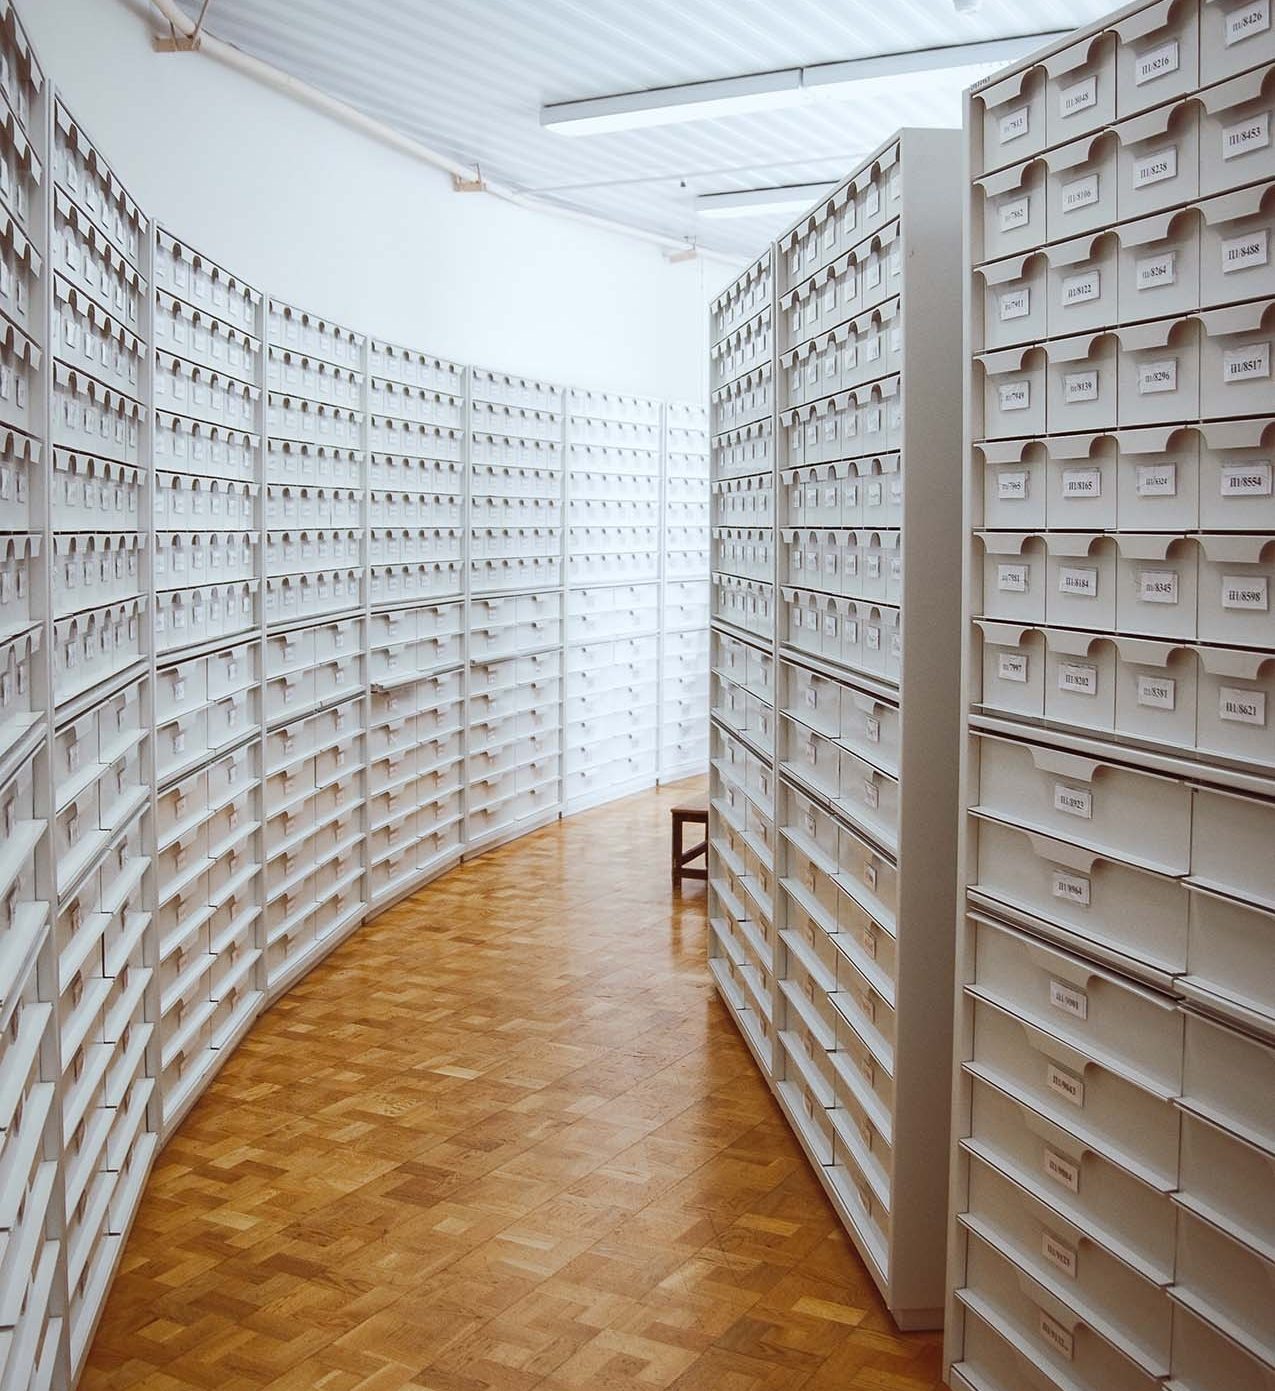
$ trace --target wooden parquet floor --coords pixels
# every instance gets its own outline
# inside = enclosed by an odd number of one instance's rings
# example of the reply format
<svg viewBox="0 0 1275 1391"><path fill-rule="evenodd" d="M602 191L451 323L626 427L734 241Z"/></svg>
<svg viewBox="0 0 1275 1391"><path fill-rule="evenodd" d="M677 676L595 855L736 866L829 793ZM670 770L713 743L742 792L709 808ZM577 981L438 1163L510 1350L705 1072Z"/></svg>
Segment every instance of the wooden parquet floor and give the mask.
<svg viewBox="0 0 1275 1391"><path fill-rule="evenodd" d="M705 966L704 884L668 885L668 807L700 790L693 782L638 796L550 827L454 871L359 931L259 1021L158 1159L80 1386L86 1391L633 1391L928 1391L941 1385L939 1336L897 1333L714 992Z"/></svg>

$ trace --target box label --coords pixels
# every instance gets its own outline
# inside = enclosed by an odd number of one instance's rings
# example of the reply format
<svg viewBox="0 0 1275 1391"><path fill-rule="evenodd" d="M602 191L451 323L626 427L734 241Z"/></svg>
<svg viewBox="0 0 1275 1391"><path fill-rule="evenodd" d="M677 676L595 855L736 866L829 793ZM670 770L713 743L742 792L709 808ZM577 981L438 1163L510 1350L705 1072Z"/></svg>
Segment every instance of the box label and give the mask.
<svg viewBox="0 0 1275 1391"><path fill-rule="evenodd" d="M1135 264L1135 285L1138 292L1174 284L1176 280L1176 250L1138 259Z"/></svg>
<svg viewBox="0 0 1275 1391"><path fill-rule="evenodd" d="M1138 363L1138 390L1140 394L1156 394L1176 391L1178 386L1177 373L1177 358L1171 358L1157 361Z"/></svg>
<svg viewBox="0 0 1275 1391"><path fill-rule="evenodd" d="M1179 42L1174 39L1139 54L1136 59L1134 75L1135 85L1142 85L1178 70L1180 66Z"/></svg>
<svg viewBox="0 0 1275 1391"><path fill-rule="evenodd" d="M1242 121L1223 128L1222 154L1223 160L1231 160L1270 146L1270 110L1259 113Z"/></svg>
<svg viewBox="0 0 1275 1391"><path fill-rule="evenodd" d="M1132 184L1134 188L1140 188L1175 178L1178 172L1178 152L1176 146L1167 146L1162 149L1151 153L1136 160L1133 167Z"/></svg>
<svg viewBox="0 0 1275 1391"><path fill-rule="evenodd" d="M1024 500L1028 497L1029 483L1029 474L1024 470L1003 470L997 473L997 496L1000 501Z"/></svg>
<svg viewBox="0 0 1275 1391"><path fill-rule="evenodd" d="M1026 317L1030 314L1030 287L1024 286L1000 294L998 302L998 314L1001 322L1006 322Z"/></svg>
<svg viewBox="0 0 1275 1391"><path fill-rule="evenodd" d="M1255 2L1230 11L1224 15L1224 43L1228 47L1270 30L1270 15L1269 0L1255 0Z"/></svg>
<svg viewBox="0 0 1275 1391"><path fill-rule="evenodd" d="M1080 1187L1080 1166L1047 1148L1044 1153L1043 1167L1045 1174L1078 1195Z"/></svg>
<svg viewBox="0 0 1275 1391"><path fill-rule="evenodd" d="M1143 674L1137 677L1136 688L1138 705L1143 707L1173 711L1175 707L1176 683L1173 679L1162 677L1155 677Z"/></svg>
<svg viewBox="0 0 1275 1391"><path fill-rule="evenodd" d="M1099 175L1095 173L1074 180L1062 186L1061 194L1062 210L1064 214L1074 212L1097 203L1099 199Z"/></svg>
<svg viewBox="0 0 1275 1391"><path fill-rule="evenodd" d="M1028 681L1028 658L1026 654L1016 653L1000 653L998 657L998 679L1022 684Z"/></svg>
<svg viewBox="0 0 1275 1391"><path fill-rule="evenodd" d="M1058 592L1077 597L1096 597L1098 593L1098 571L1091 567L1065 565L1060 567L1058 574Z"/></svg>
<svg viewBox="0 0 1275 1391"><path fill-rule="evenodd" d="M1237 237L1223 240L1221 244L1221 268L1224 275L1262 267L1269 263L1269 238L1268 229L1262 228Z"/></svg>
<svg viewBox="0 0 1275 1391"><path fill-rule="evenodd" d="M1099 394L1099 375L1097 370L1088 370L1064 375L1063 399L1067 404L1097 401Z"/></svg>
<svg viewBox="0 0 1275 1391"><path fill-rule="evenodd" d="M1058 812L1087 820L1092 819L1093 807L1093 792L1089 789L1076 788L1066 784L1056 783L1053 790L1053 807Z"/></svg>
<svg viewBox="0 0 1275 1391"><path fill-rule="evenodd" d="M1049 999L1051 1006L1081 1020L1087 1020L1087 995L1082 991L1062 981L1051 979L1049 983Z"/></svg>
<svg viewBox="0 0 1275 1391"><path fill-rule="evenodd" d="M1239 723L1259 727L1266 727L1266 695L1262 692L1237 688L1221 687L1219 691L1219 717L1222 721Z"/></svg>
<svg viewBox="0 0 1275 1391"><path fill-rule="evenodd" d="M1135 483L1137 495L1145 497L1171 497L1176 495L1176 463L1137 465Z"/></svg>
<svg viewBox="0 0 1275 1391"><path fill-rule="evenodd" d="M1234 576L1222 575L1222 606L1227 609L1266 612L1268 608L1268 579L1264 576Z"/></svg>
<svg viewBox="0 0 1275 1391"><path fill-rule="evenodd" d="M1084 1081L1050 1061L1046 1065L1046 1086L1076 1107L1084 1107Z"/></svg>
<svg viewBox="0 0 1275 1391"><path fill-rule="evenodd" d="M1223 497L1270 496L1272 492L1272 474L1270 461L1258 460L1242 466L1222 466L1219 479L1220 493Z"/></svg>
<svg viewBox="0 0 1275 1391"><path fill-rule="evenodd" d="M1088 876L1061 869L1053 869L1051 880L1051 895L1077 907L1089 908L1091 900L1091 883Z"/></svg>
<svg viewBox="0 0 1275 1391"><path fill-rule="evenodd" d="M1029 106L1022 106L1006 113L999 118L998 129L1000 143L1006 144L1029 134Z"/></svg>
<svg viewBox="0 0 1275 1391"><path fill-rule="evenodd" d="M998 386L998 396L999 408L1002 413L1030 409L1030 382L1027 378L1008 383L1003 383Z"/></svg>
<svg viewBox="0 0 1275 1391"><path fill-rule="evenodd" d="M1101 469L1094 467L1077 469L1064 469L1062 476L1062 493L1065 498L1093 498L1101 495Z"/></svg>
<svg viewBox="0 0 1275 1391"><path fill-rule="evenodd" d="M1179 601L1179 579L1178 572L1174 570L1144 569L1138 573L1138 597L1140 602L1173 605L1177 605Z"/></svg>
<svg viewBox="0 0 1275 1391"><path fill-rule="evenodd" d="M1252 380L1270 379L1270 342L1266 341L1223 353L1223 381L1227 384Z"/></svg>
<svg viewBox="0 0 1275 1391"><path fill-rule="evenodd" d="M1058 688L1063 691L1095 697L1098 693L1098 669L1093 665L1074 663L1061 663L1058 672Z"/></svg>
<svg viewBox="0 0 1275 1391"><path fill-rule="evenodd" d="M1064 278L1061 282L1061 300L1063 307L1095 300L1099 298L1101 293L1101 269L1096 267Z"/></svg>
<svg viewBox="0 0 1275 1391"><path fill-rule="evenodd" d="M1014 563L1012 564L998 564L997 569L997 587L1000 592L1013 593L1026 593L1029 585L1030 571L1030 563Z"/></svg>
<svg viewBox="0 0 1275 1391"><path fill-rule="evenodd" d="M1042 1253L1045 1258L1070 1278L1077 1278L1077 1251L1046 1230L1042 1234Z"/></svg>
<svg viewBox="0 0 1275 1391"><path fill-rule="evenodd" d="M1059 90L1059 116L1064 119L1096 105L1097 99L1097 77L1092 75Z"/></svg>
<svg viewBox="0 0 1275 1391"><path fill-rule="evenodd" d="M1030 194L1015 198L1004 200L998 205L998 217L1000 232L1005 233L1027 225L1030 219Z"/></svg>

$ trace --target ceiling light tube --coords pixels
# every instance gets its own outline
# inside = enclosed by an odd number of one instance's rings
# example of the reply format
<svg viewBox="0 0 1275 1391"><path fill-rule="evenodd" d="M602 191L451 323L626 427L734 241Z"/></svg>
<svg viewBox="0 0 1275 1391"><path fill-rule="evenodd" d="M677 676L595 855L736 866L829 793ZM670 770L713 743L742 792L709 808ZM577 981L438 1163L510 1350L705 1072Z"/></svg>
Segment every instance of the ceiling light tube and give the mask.
<svg viewBox="0 0 1275 1391"><path fill-rule="evenodd" d="M711 218L726 218L764 215L772 212L802 210L833 191L838 185L834 182L827 182L702 194L695 197L695 210L698 215ZM847 157L847 162L851 167L856 161L856 157Z"/></svg>

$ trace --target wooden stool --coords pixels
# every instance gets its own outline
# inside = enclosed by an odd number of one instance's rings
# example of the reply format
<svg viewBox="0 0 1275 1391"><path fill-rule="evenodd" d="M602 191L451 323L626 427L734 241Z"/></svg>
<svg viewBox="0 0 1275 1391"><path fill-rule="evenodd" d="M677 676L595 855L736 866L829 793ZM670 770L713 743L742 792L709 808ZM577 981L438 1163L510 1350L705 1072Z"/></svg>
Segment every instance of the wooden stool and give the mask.
<svg viewBox="0 0 1275 1391"><path fill-rule="evenodd" d="M685 805L672 808L672 855L671 864L673 885L678 886L684 878L706 880L708 876L707 868L690 868L691 861L707 854L707 838L689 848L684 847L683 827L688 823L704 827L706 833L708 821L707 807Z"/></svg>

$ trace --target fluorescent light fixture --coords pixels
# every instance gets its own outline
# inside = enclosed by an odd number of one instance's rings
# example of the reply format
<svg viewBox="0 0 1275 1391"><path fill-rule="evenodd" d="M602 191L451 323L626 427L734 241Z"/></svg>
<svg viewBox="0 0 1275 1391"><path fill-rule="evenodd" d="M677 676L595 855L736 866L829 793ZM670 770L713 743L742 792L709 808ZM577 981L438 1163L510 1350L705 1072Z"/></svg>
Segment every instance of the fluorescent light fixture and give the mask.
<svg viewBox="0 0 1275 1391"><path fill-rule="evenodd" d="M751 189L698 195L695 199L695 212L701 216L718 219L752 216L791 210L800 211L833 191L838 185L834 182ZM858 161L858 156L847 156L847 164L852 165Z"/></svg>
<svg viewBox="0 0 1275 1391"><path fill-rule="evenodd" d="M1022 57L1067 31L1054 31L1017 37L938 47L680 85L544 105L540 112L541 127L571 136L594 135L799 106L813 100L842 100L871 92L861 84L874 80L960 68L999 66Z"/></svg>

